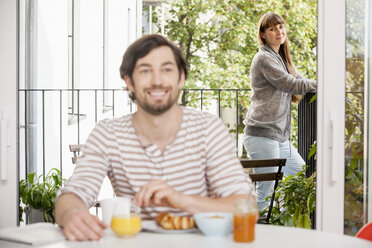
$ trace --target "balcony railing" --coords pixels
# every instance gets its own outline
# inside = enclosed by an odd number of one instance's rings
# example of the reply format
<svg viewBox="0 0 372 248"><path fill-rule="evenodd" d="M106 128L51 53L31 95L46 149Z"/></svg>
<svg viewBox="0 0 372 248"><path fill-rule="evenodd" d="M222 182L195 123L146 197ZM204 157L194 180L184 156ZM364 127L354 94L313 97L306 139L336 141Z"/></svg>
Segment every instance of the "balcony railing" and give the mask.
<svg viewBox="0 0 372 248"><path fill-rule="evenodd" d="M44 175L50 169L54 167L59 168L62 173L66 173L64 177L68 176L72 171L71 155L67 145L84 143L93 126L101 119L117 117L134 112L137 108L129 99L126 90L119 89L19 89L19 122L20 166L21 176L33 170ZM239 137L242 132L242 122L250 102L250 89L183 89L178 102L182 105L210 112L220 117L226 125L235 140L236 147L240 149L240 157L244 152L242 146L242 141ZM316 137L316 104L307 104L312 95L308 94L300 104L298 116L298 144L300 153L308 164L311 171L315 171L315 163L313 159L307 159L308 152Z"/></svg>

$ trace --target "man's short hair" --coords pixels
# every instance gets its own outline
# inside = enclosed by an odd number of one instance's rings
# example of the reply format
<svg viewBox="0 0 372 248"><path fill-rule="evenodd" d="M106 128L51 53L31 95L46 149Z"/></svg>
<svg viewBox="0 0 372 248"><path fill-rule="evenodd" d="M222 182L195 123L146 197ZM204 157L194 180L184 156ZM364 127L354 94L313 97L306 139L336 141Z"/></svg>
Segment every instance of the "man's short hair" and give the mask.
<svg viewBox="0 0 372 248"><path fill-rule="evenodd" d="M182 72L184 72L186 80L187 76L187 64L181 50L174 44L170 41L164 37L158 34L152 34L150 35L145 35L130 45L127 49L123 57L122 63L120 67L120 75L123 80L125 76L128 76L133 82L132 77L133 73L137 60L143 57L150 53L153 49L164 46L168 47L172 50L179 72L180 77ZM135 100L135 96L129 92L129 96L133 102Z"/></svg>

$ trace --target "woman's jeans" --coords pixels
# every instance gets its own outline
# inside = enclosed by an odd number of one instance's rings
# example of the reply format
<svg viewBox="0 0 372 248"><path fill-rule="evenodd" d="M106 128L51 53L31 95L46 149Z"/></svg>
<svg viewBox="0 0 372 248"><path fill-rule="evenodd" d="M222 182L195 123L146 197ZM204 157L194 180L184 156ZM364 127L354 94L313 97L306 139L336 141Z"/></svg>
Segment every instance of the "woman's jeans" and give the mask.
<svg viewBox="0 0 372 248"><path fill-rule="evenodd" d="M275 140L269 138L246 135L245 133L244 138L244 145L248 155L253 159L262 159L285 158L287 159L286 164L282 169L285 176L294 175L301 171L302 167L305 163L301 156L299 154L294 146L288 141L281 143ZM263 182L257 182L257 201L258 209L261 210L268 206L271 202L265 200L267 197L272 195L275 181L265 181ZM264 173L277 172L277 167L268 167L264 168L254 168L255 173Z"/></svg>

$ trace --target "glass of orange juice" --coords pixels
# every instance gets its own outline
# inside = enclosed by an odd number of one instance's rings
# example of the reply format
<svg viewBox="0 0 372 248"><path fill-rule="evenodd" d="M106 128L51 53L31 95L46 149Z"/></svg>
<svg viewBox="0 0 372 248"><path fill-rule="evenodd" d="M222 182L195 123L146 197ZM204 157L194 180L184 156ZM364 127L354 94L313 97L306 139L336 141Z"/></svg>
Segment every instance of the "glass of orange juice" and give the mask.
<svg viewBox="0 0 372 248"><path fill-rule="evenodd" d="M131 199L127 198L120 197L115 199L113 213L111 223L111 228L118 238L134 237L141 229L141 218L139 214L140 212L140 208L131 204Z"/></svg>
<svg viewBox="0 0 372 248"><path fill-rule="evenodd" d="M255 238L255 228L257 212L257 207L255 197L251 196L246 199L240 199L235 202L234 217L234 241L239 242L253 242Z"/></svg>

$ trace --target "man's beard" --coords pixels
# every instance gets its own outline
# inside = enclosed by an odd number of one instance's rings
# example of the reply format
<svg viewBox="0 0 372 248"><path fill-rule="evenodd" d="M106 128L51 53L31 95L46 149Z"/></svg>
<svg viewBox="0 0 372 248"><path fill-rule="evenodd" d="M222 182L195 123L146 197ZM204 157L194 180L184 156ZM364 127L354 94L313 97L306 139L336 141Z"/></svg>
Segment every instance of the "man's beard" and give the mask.
<svg viewBox="0 0 372 248"><path fill-rule="evenodd" d="M144 100L140 100L137 98L135 93L133 93L136 98L135 97L137 106L138 105L144 110L148 113L152 115L160 115L164 113L169 110L172 106L176 104L178 98L180 93L180 90L178 90L177 95L174 99L170 93L168 100L165 104L163 104L155 102L155 104L149 104L145 97ZM157 89L162 88L160 87L154 87Z"/></svg>

